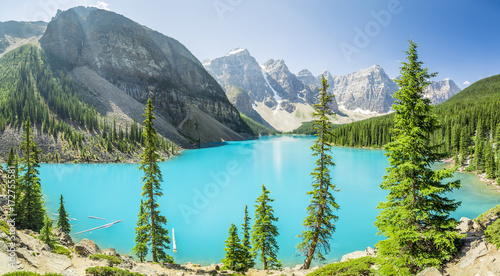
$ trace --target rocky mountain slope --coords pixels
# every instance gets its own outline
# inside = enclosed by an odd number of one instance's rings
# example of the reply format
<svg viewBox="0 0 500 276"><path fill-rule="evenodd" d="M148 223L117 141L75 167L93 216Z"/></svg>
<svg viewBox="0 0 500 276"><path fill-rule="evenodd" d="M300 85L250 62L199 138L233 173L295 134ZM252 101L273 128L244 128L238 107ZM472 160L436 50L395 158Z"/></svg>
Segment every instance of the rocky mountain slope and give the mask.
<svg viewBox="0 0 500 276"><path fill-rule="evenodd" d="M269 125L279 130L291 130L299 126L301 122L311 120L312 105L318 101L316 97L318 88L316 84L304 84L298 77L291 73L283 60L270 60L260 65L247 49L237 48L222 57L204 60L203 64L225 90L233 104L243 113L256 121L265 125ZM336 101L332 105L333 110L338 111ZM239 97L234 97L235 91L239 93Z"/></svg>
<svg viewBox="0 0 500 276"><path fill-rule="evenodd" d="M303 122L312 120L310 114L313 105L317 102L318 90L321 85L321 75L325 76L329 84L329 92L335 94L335 100L330 108L337 113L342 115L331 119L336 123L344 123L367 118L390 112L394 100L392 96L398 89L396 82L387 75L381 66L376 65L344 76L335 76L326 70L316 77L307 69L302 70L296 74L291 73L284 61L271 59L260 65L247 49L238 48L219 58L205 60L203 64L224 89L230 100L241 112L258 122L272 126L277 129L286 131L298 126ZM461 91L452 80L447 79L442 81L433 82L425 92L427 97L436 105ZM238 96L234 97L237 90Z"/></svg>
<svg viewBox="0 0 500 276"><path fill-rule="evenodd" d="M11 50L19 47L26 44L36 42L43 34L46 28L47 24L46 22L25 22L10 21L6 22L0 22L0 57Z"/></svg>
<svg viewBox="0 0 500 276"><path fill-rule="evenodd" d="M77 7L63 12L59 11L47 27L46 31L40 41L40 45L52 62L68 71L83 89L83 94L89 91L96 93L106 93L102 87L91 87L96 78L101 78L142 105L146 104L147 98L152 98L157 114L170 124L170 131L163 133L168 139L179 140L176 131L191 141L205 141L242 139L241 133L251 133L249 127L244 123L235 107L230 103L221 87L206 71L198 60L180 42L141 25L119 14L94 8ZM214 126L221 137L215 137L212 133L199 131L195 128L188 128L184 126L199 125L202 121L215 119ZM190 110L198 109L197 116L190 116ZM140 121L137 115L126 114Z"/></svg>

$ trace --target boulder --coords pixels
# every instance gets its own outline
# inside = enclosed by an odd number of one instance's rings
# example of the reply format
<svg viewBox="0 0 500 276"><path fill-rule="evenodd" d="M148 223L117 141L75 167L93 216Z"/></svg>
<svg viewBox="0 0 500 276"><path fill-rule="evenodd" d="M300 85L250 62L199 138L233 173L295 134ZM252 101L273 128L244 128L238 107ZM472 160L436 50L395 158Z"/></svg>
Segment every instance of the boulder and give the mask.
<svg viewBox="0 0 500 276"><path fill-rule="evenodd" d="M489 252L488 248L485 241L483 240L476 240L471 243L470 248L466 253L464 257L461 258L459 264L458 264L461 269L465 268L473 264L476 259L483 256Z"/></svg>
<svg viewBox="0 0 500 276"><path fill-rule="evenodd" d="M114 248L107 248L109 249L105 249L101 251L101 253L106 255L111 256L119 257L119 255Z"/></svg>
<svg viewBox="0 0 500 276"><path fill-rule="evenodd" d="M433 267L429 267L418 273L417 276L441 276L443 275L437 268Z"/></svg>
<svg viewBox="0 0 500 276"><path fill-rule="evenodd" d="M40 262L50 269L51 272L55 272L58 273L67 269L72 265L72 262L70 258L69 258L65 255L57 254L46 251L44 251L39 258Z"/></svg>
<svg viewBox="0 0 500 276"><path fill-rule="evenodd" d="M128 257L124 256L120 256L122 263L117 265L115 265L119 268L131 270L134 266L134 264L132 260Z"/></svg>
<svg viewBox="0 0 500 276"><path fill-rule="evenodd" d="M370 255L366 252L368 251L356 251L354 252L343 255L340 262L342 262L346 261L350 259L355 259L368 256Z"/></svg>
<svg viewBox="0 0 500 276"><path fill-rule="evenodd" d="M142 265L138 265L133 269L133 273L134 272L150 276L155 276L157 275L157 271L154 269L147 266Z"/></svg>
<svg viewBox="0 0 500 276"><path fill-rule="evenodd" d="M461 233L466 233L472 230L473 225L473 221L470 219L465 217L461 217L459 221L460 223L457 227L457 229L459 229Z"/></svg>
<svg viewBox="0 0 500 276"><path fill-rule="evenodd" d="M100 251L99 247L91 240L85 238L75 245L75 252L83 256L88 256L99 253Z"/></svg>
<svg viewBox="0 0 500 276"><path fill-rule="evenodd" d="M376 254L376 253L375 249L371 248L372 247L368 247L365 249L365 253L366 251L368 255L372 256Z"/></svg>
<svg viewBox="0 0 500 276"><path fill-rule="evenodd" d="M57 228L53 230L53 233L59 238L59 242L61 245L68 246L73 246L74 244L70 235L64 232L62 232L58 229Z"/></svg>
<svg viewBox="0 0 500 276"><path fill-rule="evenodd" d="M25 248L17 248L16 251L18 257L24 259L28 262L28 264L36 268L40 267L39 266L36 256L33 256L34 251L30 251Z"/></svg>

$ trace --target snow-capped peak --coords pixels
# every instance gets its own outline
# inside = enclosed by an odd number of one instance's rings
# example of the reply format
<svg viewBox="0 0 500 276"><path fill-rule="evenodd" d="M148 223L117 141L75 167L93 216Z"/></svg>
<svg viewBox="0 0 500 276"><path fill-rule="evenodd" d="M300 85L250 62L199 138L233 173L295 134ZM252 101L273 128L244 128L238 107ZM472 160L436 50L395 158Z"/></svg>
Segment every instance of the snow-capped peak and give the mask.
<svg viewBox="0 0 500 276"><path fill-rule="evenodd" d="M237 48L231 51L227 54L225 55L227 56L237 54L237 53L245 51L245 49L241 48Z"/></svg>

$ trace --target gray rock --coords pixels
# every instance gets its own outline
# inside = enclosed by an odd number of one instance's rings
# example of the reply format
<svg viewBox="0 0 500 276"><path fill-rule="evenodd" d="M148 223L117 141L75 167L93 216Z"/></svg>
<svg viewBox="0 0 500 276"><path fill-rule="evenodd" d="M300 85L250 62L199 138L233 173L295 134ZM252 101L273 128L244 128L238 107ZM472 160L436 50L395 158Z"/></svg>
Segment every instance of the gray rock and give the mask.
<svg viewBox="0 0 500 276"><path fill-rule="evenodd" d="M64 276L80 276L77 273L72 270L66 270L60 273L60 274Z"/></svg>
<svg viewBox="0 0 500 276"><path fill-rule="evenodd" d="M99 247L92 241L85 238L75 245L75 252L83 256L88 256L99 253L100 251Z"/></svg>
<svg viewBox="0 0 500 276"><path fill-rule="evenodd" d="M119 255L114 248L107 248L109 249L105 249L101 250L101 253L106 255L111 256L119 257Z"/></svg>
<svg viewBox="0 0 500 276"><path fill-rule="evenodd" d="M489 252L488 248L485 241L483 240L477 240L472 242L468 251L467 250L465 256L460 259L459 264L458 264L460 268L465 268L473 264L476 259L483 256Z"/></svg>
<svg viewBox="0 0 500 276"><path fill-rule="evenodd" d="M133 270L133 272L135 272L150 276L156 276L158 274L157 270L154 269L143 265L137 265Z"/></svg>
<svg viewBox="0 0 500 276"><path fill-rule="evenodd" d="M418 273L417 276L441 276L443 275L437 268L433 267L429 267Z"/></svg>
<svg viewBox="0 0 500 276"><path fill-rule="evenodd" d="M301 270L303 266L303 264L299 264L295 266L292 270L296 271L297 270Z"/></svg>
<svg viewBox="0 0 500 276"><path fill-rule="evenodd" d="M36 256L33 256L34 251L30 251L25 248L16 248L16 253L19 258L23 258L24 259L32 266L36 268L40 267L39 266L38 260Z"/></svg>
<svg viewBox="0 0 500 276"><path fill-rule="evenodd" d="M56 272L64 271L65 270L69 268L72 264L71 259L69 258L65 255L57 254L45 251L43 251L41 255L39 257L40 262L51 269L51 271Z"/></svg>
<svg viewBox="0 0 500 276"><path fill-rule="evenodd" d="M460 223L457 227L457 229L459 229L461 233L465 233L471 231L473 226L473 221L470 219L465 217L461 217L459 221Z"/></svg>
<svg viewBox="0 0 500 276"><path fill-rule="evenodd" d="M343 255L340 262L342 262L346 261L350 259L355 259L368 256L369 254L368 255L367 251L357 251L353 252Z"/></svg>
<svg viewBox="0 0 500 276"><path fill-rule="evenodd" d="M370 247L368 247L365 249L365 253L366 251L368 255L375 255L376 253L374 249Z"/></svg>

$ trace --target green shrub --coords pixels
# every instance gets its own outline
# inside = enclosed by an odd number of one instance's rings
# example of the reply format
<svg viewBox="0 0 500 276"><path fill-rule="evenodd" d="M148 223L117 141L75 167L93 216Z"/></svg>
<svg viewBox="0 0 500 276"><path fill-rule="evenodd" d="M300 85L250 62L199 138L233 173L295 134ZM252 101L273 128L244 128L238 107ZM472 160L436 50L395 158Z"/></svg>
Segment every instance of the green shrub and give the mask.
<svg viewBox="0 0 500 276"><path fill-rule="evenodd" d="M497 205L497 206L489 210L478 216L475 220L477 223L482 224L486 223L491 217L497 215L500 211L500 205Z"/></svg>
<svg viewBox="0 0 500 276"><path fill-rule="evenodd" d="M3 274L3 276L42 276L42 274L34 273L36 272L22 271L14 271L16 272L11 272ZM62 276L61 274L53 273L45 273L44 276Z"/></svg>
<svg viewBox="0 0 500 276"><path fill-rule="evenodd" d="M123 261L119 258L115 256L111 256L103 254L94 254L89 257L92 260L104 259L109 261L113 264L121 264Z"/></svg>
<svg viewBox="0 0 500 276"><path fill-rule="evenodd" d="M142 274L138 273L134 273L127 270L125 270L113 267L102 267L96 266L98 267L90 267L85 270L86 274L88 275L88 274L96 276L143 276Z"/></svg>
<svg viewBox="0 0 500 276"><path fill-rule="evenodd" d="M0 220L0 230L4 232L6 235L10 235L10 227L7 223L6 221L2 220Z"/></svg>
<svg viewBox="0 0 500 276"><path fill-rule="evenodd" d="M497 248L500 248L500 219L496 219L492 224L488 226L485 232L485 236L487 241L497 246Z"/></svg>
<svg viewBox="0 0 500 276"><path fill-rule="evenodd" d="M360 258L356 259L352 259L344 262L329 264L321 268L316 270L307 276L324 276L328 275L349 276L354 276L363 275L361 276L375 275L374 271L370 267L375 264L375 258L370 256Z"/></svg>
<svg viewBox="0 0 500 276"><path fill-rule="evenodd" d="M70 258L71 258L71 251L68 249L58 244L55 244L53 248L53 253L64 255L65 255Z"/></svg>

